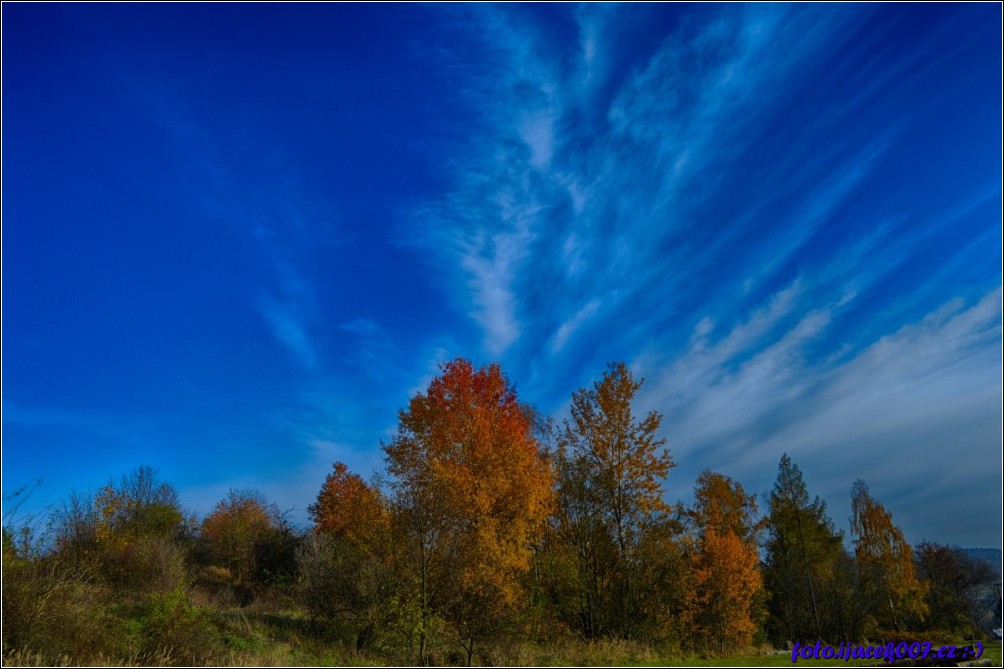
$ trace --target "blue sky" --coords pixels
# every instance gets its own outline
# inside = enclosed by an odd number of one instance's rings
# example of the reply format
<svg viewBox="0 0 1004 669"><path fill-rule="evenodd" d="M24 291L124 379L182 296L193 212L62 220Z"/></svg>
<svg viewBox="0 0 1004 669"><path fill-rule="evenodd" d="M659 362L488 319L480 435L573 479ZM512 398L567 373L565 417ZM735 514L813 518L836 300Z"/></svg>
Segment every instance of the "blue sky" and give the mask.
<svg viewBox="0 0 1004 669"><path fill-rule="evenodd" d="M191 508L206 512L231 487L258 487L301 521L335 459L366 475L378 470L399 409L453 356L501 362L523 399L560 418L573 391L600 377L608 361L623 360L646 380L637 408L664 413L664 433L678 465L667 482L669 500L689 499L695 478L706 467L731 475L758 494L771 487L782 452L791 454L840 527L847 527L850 484L862 476L911 539L1000 546L1002 353L1001 14L1000 5L459 5L3 4L3 490L44 478L31 503L36 509L140 464L155 465Z"/></svg>

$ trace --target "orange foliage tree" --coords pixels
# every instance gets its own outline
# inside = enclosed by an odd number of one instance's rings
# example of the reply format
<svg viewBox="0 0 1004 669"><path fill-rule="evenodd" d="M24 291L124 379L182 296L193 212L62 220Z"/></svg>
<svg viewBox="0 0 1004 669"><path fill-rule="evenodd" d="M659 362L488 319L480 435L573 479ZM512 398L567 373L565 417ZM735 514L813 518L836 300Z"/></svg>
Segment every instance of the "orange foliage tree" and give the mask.
<svg viewBox="0 0 1004 669"><path fill-rule="evenodd" d="M475 642L490 635L524 604L522 578L529 568L532 549L551 510L553 473L533 434L532 425L518 403L515 391L496 363L479 369L460 357L441 366L441 374L400 413L398 432L385 448L390 472L394 477L399 509L407 521L420 610L419 659L424 663L430 616L437 613L453 624L471 663Z"/></svg>
<svg viewBox="0 0 1004 669"><path fill-rule="evenodd" d="M365 483L361 477L348 471L346 464L335 462L331 473L327 476L315 503L308 506L308 513L315 524L314 533L348 540L357 546L373 549L382 530L386 528L388 521L388 513L385 502L379 492Z"/></svg>
<svg viewBox="0 0 1004 669"><path fill-rule="evenodd" d="M318 495L316 502L307 508L315 524L314 534L300 550L301 590L310 613L349 627L356 634L356 647L362 649L374 643L402 615L395 603L399 589L397 567L399 555L388 502L377 487L368 485L341 462L335 462Z"/></svg>
<svg viewBox="0 0 1004 669"><path fill-rule="evenodd" d="M228 568L239 586L246 584L253 578L256 569L258 551L271 534L279 529L282 523L282 518L277 506L267 501L261 493L251 490L237 490L231 489L225 498L216 504L213 510L203 521L202 533L215 559Z"/></svg>
<svg viewBox="0 0 1004 669"><path fill-rule="evenodd" d="M756 599L763 582L758 568L756 504L754 495L747 495L740 484L726 476L705 470L698 479L695 494L695 504L690 514L696 533L696 544L692 557L693 568L691 589L687 597L687 616L695 646L706 645L711 641L718 652L737 649L750 644L757 629Z"/></svg>

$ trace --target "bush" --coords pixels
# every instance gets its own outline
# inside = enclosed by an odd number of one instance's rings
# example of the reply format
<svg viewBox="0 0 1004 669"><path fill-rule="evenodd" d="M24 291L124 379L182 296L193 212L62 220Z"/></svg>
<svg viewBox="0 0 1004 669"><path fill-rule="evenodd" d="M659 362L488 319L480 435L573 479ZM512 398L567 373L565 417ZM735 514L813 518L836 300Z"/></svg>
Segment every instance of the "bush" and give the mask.
<svg viewBox="0 0 1004 669"><path fill-rule="evenodd" d="M137 592L162 592L172 590L182 585L186 580L185 557L183 551L169 538L154 536L144 536L136 538L125 538L102 546L100 565L102 574L111 584Z"/></svg>
<svg viewBox="0 0 1004 669"><path fill-rule="evenodd" d="M150 594L142 605L138 625L141 651L146 658L166 653L176 661L186 664L203 664L211 662L214 655L222 640L209 610L192 605L185 590L178 588L167 592Z"/></svg>

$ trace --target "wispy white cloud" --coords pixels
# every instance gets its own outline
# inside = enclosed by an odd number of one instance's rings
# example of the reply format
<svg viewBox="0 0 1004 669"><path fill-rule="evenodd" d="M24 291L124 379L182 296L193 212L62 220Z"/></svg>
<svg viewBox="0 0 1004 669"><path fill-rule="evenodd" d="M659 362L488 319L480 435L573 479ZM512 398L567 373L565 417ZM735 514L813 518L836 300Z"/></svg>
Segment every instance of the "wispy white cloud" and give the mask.
<svg viewBox="0 0 1004 669"><path fill-rule="evenodd" d="M943 253L940 266L921 276L906 271L919 252L989 196L981 191L957 212L928 210L918 225L918 211L900 194L875 193L875 183L885 183L909 125L890 110L885 93L906 81L901 75L931 55L929 48L888 64L856 46L854 36L870 11L808 11L788 6L718 6L685 14L661 40L625 49L648 19L644 7L629 16L606 7L584 6L574 11L577 40L563 45L547 39L539 26L490 9L472 16L492 49L486 70L464 69L464 95L483 122L476 132L457 141L450 193L417 213L424 241L453 280L445 288L481 329L484 351L525 372L531 389L558 411L554 398L594 378L608 359L633 359L633 367L648 377L646 407L666 412L667 432L681 459L748 477L753 490L764 486L785 449L815 468L842 462L827 471L826 485L846 486L874 461L878 470L902 473L871 477L876 487L909 480L915 470L938 481L933 494L951 494L937 464L918 468L903 435L917 436L917 452L938 452L933 435L966 434L975 457L988 457L987 444L999 444L999 379L985 370L1000 366L1000 349L986 333L999 333L999 292L959 290L967 301L925 318L932 305L945 300L944 274L973 255L973 247ZM816 102L792 92L810 90L822 69L846 56L861 58L874 74L851 73L848 90ZM776 126L778 114L795 120L794 125ZM993 182L989 197L999 198L999 184ZM914 514L911 532L924 527Z"/></svg>
<svg viewBox="0 0 1004 669"><path fill-rule="evenodd" d="M595 316L603 303L600 299L594 298L581 307L574 315L563 323L557 330L551 340L550 350L552 354L559 353L564 347L570 337L589 320Z"/></svg>
<svg viewBox="0 0 1004 669"><path fill-rule="evenodd" d="M1001 368L1001 290L997 288L972 305L955 300L871 344L855 356L828 364L816 363L810 354L841 307L836 303L806 313L793 327L770 336L767 344L748 333L769 331L763 325L780 323L786 310L780 309L756 317L759 327L744 323L710 347L699 337L687 353L665 365L655 354L639 357L634 366L650 379L644 390L644 406L666 412L665 429L678 460L726 470L762 490L770 486L773 466L785 451L826 481L823 491L831 497L831 508L843 509L850 482L862 476L897 500L918 486L927 491L927 498L915 501L900 517L914 539L936 536L936 529L950 526L957 510L944 506L941 495L950 495L963 462L981 462L985 466L967 470L975 505L991 516L999 501L1001 424L1001 379L988 371ZM978 524L970 522L967 530L978 541Z"/></svg>
<svg viewBox="0 0 1004 669"><path fill-rule="evenodd" d="M491 244L476 244L461 258L461 265L468 275L473 304L472 314L485 332L485 347L492 355L498 355L507 349L520 335L521 327L516 314L517 302L511 286L514 268L523 254L519 237L525 235L497 235Z"/></svg>
<svg viewBox="0 0 1004 669"><path fill-rule="evenodd" d="M778 83L814 42L834 29L834 21L809 22L780 8L758 11L725 11L710 25L685 26L666 38L642 63L626 67L606 46L610 40L626 40L623 14L597 8L577 11L580 39L573 53L550 46L536 26L493 11L477 12L478 31L488 34L497 68L464 72L464 91L485 121L478 132L463 139L464 157L451 167L456 186L446 197L415 214L428 246L463 276L456 302L481 326L486 352L501 357L519 342L522 350L539 349L548 338L555 349L563 348L568 331L566 304L585 304L597 294L606 295L606 312L613 318L619 305L649 293L656 281L667 288L658 292L674 296L672 286L686 283L676 268L682 254L689 265L714 263L716 245L701 249L672 243L693 224L689 215L711 193L693 184L745 143L744 127L763 110L762 88ZM793 227L803 242L811 236L811 224ZM789 41L784 58L777 57L777 41ZM835 205L842 194L830 189Z"/></svg>

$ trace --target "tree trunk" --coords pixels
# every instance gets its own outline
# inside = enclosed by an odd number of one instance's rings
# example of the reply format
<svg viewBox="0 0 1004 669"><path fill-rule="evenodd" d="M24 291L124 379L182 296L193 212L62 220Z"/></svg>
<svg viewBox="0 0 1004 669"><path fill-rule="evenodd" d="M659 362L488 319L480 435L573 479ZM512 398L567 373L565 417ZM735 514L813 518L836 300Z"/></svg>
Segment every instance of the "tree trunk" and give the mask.
<svg viewBox="0 0 1004 669"><path fill-rule="evenodd" d="M810 602L813 619L816 628L817 638L821 638L822 636L815 595L812 581L811 572L808 562L804 536L802 530L799 510L795 508L795 517L803 564L810 597Z"/></svg>

